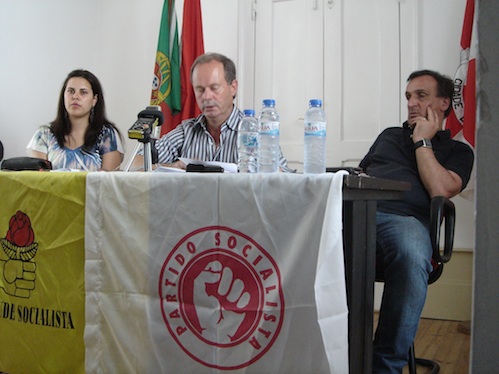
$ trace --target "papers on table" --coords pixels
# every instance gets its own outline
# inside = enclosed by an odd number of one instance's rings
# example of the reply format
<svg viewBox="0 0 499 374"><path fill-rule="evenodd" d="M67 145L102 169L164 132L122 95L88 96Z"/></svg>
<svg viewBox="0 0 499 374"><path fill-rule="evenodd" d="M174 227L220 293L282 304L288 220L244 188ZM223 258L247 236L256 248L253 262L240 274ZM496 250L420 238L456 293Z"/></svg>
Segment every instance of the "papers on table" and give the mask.
<svg viewBox="0 0 499 374"><path fill-rule="evenodd" d="M237 173L237 165L233 163L229 163L213 161L204 161L186 158L179 158L185 165L194 164L206 166L219 166L223 168L225 173ZM161 166L158 166L155 171L160 172L185 172L185 170L177 168Z"/></svg>
<svg viewBox="0 0 499 374"><path fill-rule="evenodd" d="M173 167L169 167L158 165L154 171L155 172L166 172L181 173L185 173L186 171L186 170L178 168Z"/></svg>
<svg viewBox="0 0 499 374"><path fill-rule="evenodd" d="M58 168L60 169L55 169L49 171L51 172L84 172L85 170L76 169L68 168Z"/></svg>

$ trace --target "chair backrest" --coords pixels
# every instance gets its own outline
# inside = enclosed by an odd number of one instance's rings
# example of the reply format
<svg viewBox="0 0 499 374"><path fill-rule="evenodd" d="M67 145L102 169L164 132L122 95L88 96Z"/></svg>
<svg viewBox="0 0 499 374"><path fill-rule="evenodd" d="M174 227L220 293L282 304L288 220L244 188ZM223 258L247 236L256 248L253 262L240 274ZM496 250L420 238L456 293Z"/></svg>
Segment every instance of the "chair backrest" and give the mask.
<svg viewBox="0 0 499 374"><path fill-rule="evenodd" d="M430 274L428 283L430 284L436 281L442 274L444 263L447 263L451 259L454 238L455 218L455 207L452 201L442 196L437 196L431 199L430 214L430 235L433 249L432 260L433 270ZM444 224L444 244L443 251L440 250L440 243L442 224Z"/></svg>

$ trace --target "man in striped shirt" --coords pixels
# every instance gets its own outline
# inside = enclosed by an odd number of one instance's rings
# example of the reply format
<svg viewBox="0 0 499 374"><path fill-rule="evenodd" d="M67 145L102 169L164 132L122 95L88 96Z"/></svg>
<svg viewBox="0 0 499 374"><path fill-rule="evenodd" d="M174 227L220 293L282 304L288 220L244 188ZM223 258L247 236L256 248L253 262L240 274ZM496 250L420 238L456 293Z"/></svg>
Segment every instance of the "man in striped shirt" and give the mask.
<svg viewBox="0 0 499 374"><path fill-rule="evenodd" d="M216 161L232 163L237 163L238 156L237 149L237 128L244 114L232 103L237 93L238 84L235 65L232 60L218 53L207 53L198 57L194 62L191 68L191 79L198 107L203 112L198 117L186 120L155 143L158 154L158 163L170 167L185 169L186 165L178 159L181 157L206 161ZM280 165L282 171L292 171L287 166L287 162L281 152ZM143 156L138 155L133 162L135 166L143 165Z"/></svg>

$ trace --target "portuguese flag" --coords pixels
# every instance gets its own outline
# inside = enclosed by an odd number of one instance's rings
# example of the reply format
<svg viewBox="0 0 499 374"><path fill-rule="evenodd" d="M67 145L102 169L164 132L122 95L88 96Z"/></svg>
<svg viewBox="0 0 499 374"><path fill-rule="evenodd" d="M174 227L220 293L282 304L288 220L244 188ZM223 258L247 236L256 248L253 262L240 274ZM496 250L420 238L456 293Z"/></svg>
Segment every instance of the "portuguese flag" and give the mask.
<svg viewBox="0 0 499 374"><path fill-rule="evenodd" d="M177 126L180 122L181 100L180 70L179 57L178 31L174 0L164 0L158 43L152 88L151 101L151 105L160 105L165 119L161 129L161 136Z"/></svg>
<svg viewBox="0 0 499 374"><path fill-rule="evenodd" d="M184 4L181 42L182 44L181 77L182 111L182 120L195 117L201 113L200 109L197 106L190 78L190 69L195 59L200 55L204 53L203 31L201 6L199 0L184 1Z"/></svg>

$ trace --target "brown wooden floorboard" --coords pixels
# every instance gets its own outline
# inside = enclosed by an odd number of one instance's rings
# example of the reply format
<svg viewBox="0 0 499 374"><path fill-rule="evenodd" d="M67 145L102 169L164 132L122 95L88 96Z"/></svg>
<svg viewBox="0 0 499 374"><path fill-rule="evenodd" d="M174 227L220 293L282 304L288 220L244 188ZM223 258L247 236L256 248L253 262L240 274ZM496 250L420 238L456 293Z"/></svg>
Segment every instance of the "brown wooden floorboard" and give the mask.
<svg viewBox="0 0 499 374"><path fill-rule="evenodd" d="M421 319L415 341L415 348L416 356L436 361L440 366L440 374L469 374L470 341L470 335L466 333L466 326L463 326L463 322L431 319ZM423 374L430 373L430 370L423 367L418 367L417 374ZM375 313L374 320L374 330L377 324L378 313ZM404 368L404 374L408 374L408 368Z"/></svg>

